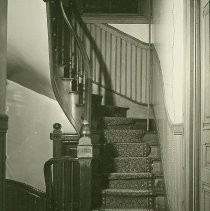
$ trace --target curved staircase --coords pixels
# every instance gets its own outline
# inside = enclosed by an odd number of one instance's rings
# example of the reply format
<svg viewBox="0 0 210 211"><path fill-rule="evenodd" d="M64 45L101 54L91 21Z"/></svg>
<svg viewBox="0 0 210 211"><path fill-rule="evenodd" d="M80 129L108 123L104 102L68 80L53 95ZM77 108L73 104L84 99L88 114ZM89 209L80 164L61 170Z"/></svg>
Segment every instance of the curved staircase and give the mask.
<svg viewBox="0 0 210 211"><path fill-rule="evenodd" d="M93 192L92 203L93 209L97 210L114 211L121 210L132 211L130 210L148 211L152 210L161 211L165 210L164 184L162 175L159 150L155 129L154 120L150 118L150 131L146 132L146 119L132 118L127 118L126 115L128 108L124 108L115 106L98 105L94 104L93 108L92 123L94 157L92 164L93 177L92 180L92 194ZM96 114L94 111L95 106L98 108ZM100 112L100 107L102 111L106 110L108 112ZM94 136L94 134L98 134L98 136Z"/></svg>

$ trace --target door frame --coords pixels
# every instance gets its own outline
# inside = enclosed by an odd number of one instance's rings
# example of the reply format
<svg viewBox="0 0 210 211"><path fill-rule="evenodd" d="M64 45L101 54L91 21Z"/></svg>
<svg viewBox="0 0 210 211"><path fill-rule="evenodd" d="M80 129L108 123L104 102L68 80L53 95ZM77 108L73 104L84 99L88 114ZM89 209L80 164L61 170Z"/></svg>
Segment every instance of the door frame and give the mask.
<svg viewBox="0 0 210 211"><path fill-rule="evenodd" d="M201 115L201 98L200 94L201 88L201 66L200 33L200 0L185 0L184 3L184 34L185 40L184 44L185 54L185 62L184 85L184 126L185 130L184 134L185 160L184 164L185 168L185 210L188 211L199 211L199 200L200 192L199 194L200 166L200 148L201 132L200 134L201 123L200 119Z"/></svg>

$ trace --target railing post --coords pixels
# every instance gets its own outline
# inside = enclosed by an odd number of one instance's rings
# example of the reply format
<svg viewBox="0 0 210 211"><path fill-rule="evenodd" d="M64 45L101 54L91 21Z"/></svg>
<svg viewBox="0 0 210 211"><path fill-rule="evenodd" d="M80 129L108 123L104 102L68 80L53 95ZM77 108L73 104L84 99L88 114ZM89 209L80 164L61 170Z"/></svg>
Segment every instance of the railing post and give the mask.
<svg viewBox="0 0 210 211"><path fill-rule="evenodd" d="M79 140L79 143L77 149L77 156L79 160L80 170L80 192L79 211L90 211L91 209L91 169L92 151L92 147L90 135L90 128L88 122L84 120L81 129L80 133L81 137Z"/></svg>

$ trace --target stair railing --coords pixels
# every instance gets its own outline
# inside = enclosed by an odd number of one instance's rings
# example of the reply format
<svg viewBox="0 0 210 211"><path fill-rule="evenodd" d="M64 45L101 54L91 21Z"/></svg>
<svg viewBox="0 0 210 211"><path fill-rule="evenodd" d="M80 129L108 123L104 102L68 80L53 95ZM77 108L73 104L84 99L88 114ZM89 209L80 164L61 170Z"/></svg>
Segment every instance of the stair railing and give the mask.
<svg viewBox="0 0 210 211"><path fill-rule="evenodd" d="M56 156L45 164L45 173L48 202L48 210L53 210L53 206L57 206L56 202L59 201L59 210L74 210L74 200L71 200L71 197L78 197L79 211L91 211L91 171L92 149L90 134L91 114L92 75L92 72L90 62L88 56L81 40L77 33L77 17L76 2L72 1L56 0L47 0L48 29L50 62L51 82L55 96L58 102L79 136L79 140L77 150L77 158L66 158L61 156L61 144L60 135L62 135L61 126L55 123L54 128L56 131L54 139L59 149L54 149L53 154ZM77 183L72 167L74 163L78 163L77 170L79 165L79 182ZM70 187L70 194L67 189L72 183L76 184L76 190L79 190L79 197ZM54 165L53 169L51 171L52 165Z"/></svg>
<svg viewBox="0 0 210 211"><path fill-rule="evenodd" d="M60 1L60 7L64 18L71 32L74 37L79 49L83 59L84 63L84 68L86 69L85 74L85 113L85 118L90 124L91 120L91 102L92 84L92 78L90 62L87 54L82 42L76 32L71 21L72 20L69 20L64 8L64 6L62 2L62 0L58 0ZM76 12L76 8L74 11L72 8L72 14L75 10ZM74 17L76 17L75 15Z"/></svg>
<svg viewBox="0 0 210 211"><path fill-rule="evenodd" d="M61 107L78 134L82 125L83 120L87 120L90 125L91 123L91 104L92 82L92 72L89 59L85 49L81 40L77 33L76 24L77 11L73 1L53 0L47 0L48 32L49 42L51 82L55 96Z"/></svg>

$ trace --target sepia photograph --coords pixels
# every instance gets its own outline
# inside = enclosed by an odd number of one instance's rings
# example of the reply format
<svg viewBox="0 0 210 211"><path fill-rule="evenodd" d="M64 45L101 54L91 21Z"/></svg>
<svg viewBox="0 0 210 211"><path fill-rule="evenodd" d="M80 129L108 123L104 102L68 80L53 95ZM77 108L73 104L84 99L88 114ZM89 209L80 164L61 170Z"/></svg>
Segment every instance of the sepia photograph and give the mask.
<svg viewBox="0 0 210 211"><path fill-rule="evenodd" d="M28 0L0 0L0 211L210 211L210 27L209 0Z"/></svg>

